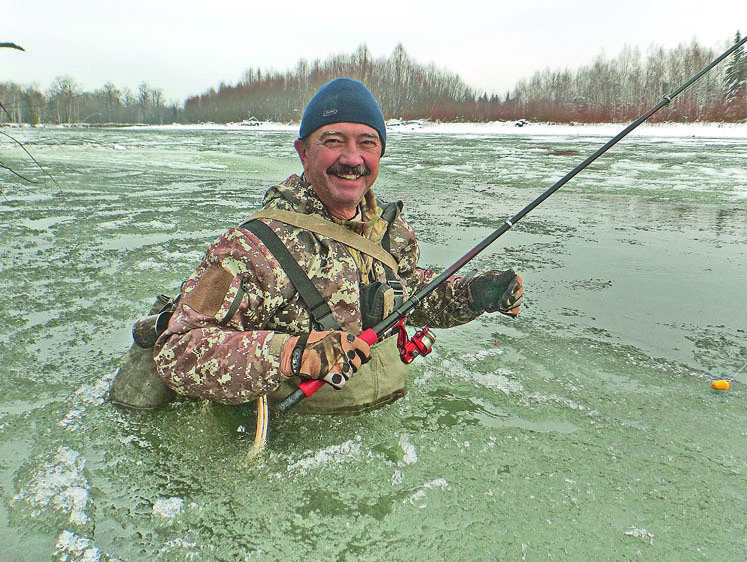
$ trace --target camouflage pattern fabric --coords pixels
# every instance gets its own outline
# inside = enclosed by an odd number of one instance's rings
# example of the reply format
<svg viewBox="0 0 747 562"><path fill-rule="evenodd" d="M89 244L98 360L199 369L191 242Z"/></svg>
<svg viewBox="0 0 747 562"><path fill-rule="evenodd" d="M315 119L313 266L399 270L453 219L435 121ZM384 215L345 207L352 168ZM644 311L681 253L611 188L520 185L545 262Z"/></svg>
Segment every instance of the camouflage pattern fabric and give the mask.
<svg viewBox="0 0 747 562"><path fill-rule="evenodd" d="M370 346L364 341L349 333L341 331L310 332L304 346L300 343L305 336L292 337L285 343L281 358L281 372L290 378L293 374L313 379L322 379L338 390L342 388L353 373L357 372L363 363L367 362L371 356ZM297 362L294 366L293 357L297 357Z"/></svg>
<svg viewBox="0 0 747 562"><path fill-rule="evenodd" d="M291 283L273 256L252 233L235 226L214 241L194 274L184 283L180 300L167 329L156 342L154 355L157 371L167 385L178 393L229 404L241 404L273 391L289 378L280 370L280 358L283 346L289 337L311 331L311 320ZM327 301L342 329L354 335L361 334L360 285L387 279L382 263L339 242L274 220L261 219L275 231ZM265 195L263 207L317 215L339 224L379 244L388 226L370 190L360 205L362 221L339 221L330 215L309 184L294 174L281 184L270 189ZM469 307L467 293L459 288L461 277L454 276L428 297L410 317L409 323L415 326L427 323L432 327L450 327L468 322L482 313ZM437 276L434 271L417 267L420 252L413 230L400 215L390 229L391 252L398 264L397 275L406 288L405 299ZM240 291L245 293L237 311L226 321L229 310ZM354 375L348 385L356 383Z"/></svg>

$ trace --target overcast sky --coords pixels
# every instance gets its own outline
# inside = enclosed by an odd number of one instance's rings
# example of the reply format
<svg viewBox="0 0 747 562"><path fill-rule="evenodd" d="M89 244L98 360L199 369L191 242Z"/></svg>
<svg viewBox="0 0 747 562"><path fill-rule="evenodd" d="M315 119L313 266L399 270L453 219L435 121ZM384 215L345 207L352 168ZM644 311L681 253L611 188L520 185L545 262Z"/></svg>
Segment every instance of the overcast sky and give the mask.
<svg viewBox="0 0 747 562"><path fill-rule="evenodd" d="M16 42L27 52L0 48L0 80L35 86L45 92L55 75L70 75L85 90L96 90L108 82L135 90L141 81L162 89L166 99L181 103L187 96L200 93L223 82L235 84L249 67L283 71L294 68L299 59L322 60L333 54L351 53L364 42L375 58L388 56L399 42L418 63L435 63L439 68L459 74L468 85L481 92L505 94L517 81L545 68L574 68L588 63L601 53L613 59L625 45L638 46L644 52L653 44L669 49L696 39L701 46L724 49L737 30L747 34L747 0L624 0L613 2L594 0L460 0L332 2L265 0L121 0L12 0L2 10L0 42Z"/></svg>

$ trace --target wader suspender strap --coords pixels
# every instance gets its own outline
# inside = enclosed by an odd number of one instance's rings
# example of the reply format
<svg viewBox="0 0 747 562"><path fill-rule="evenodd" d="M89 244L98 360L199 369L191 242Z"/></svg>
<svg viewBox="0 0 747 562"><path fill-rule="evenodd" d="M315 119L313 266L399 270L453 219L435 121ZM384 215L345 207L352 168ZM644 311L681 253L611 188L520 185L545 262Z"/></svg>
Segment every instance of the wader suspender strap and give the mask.
<svg viewBox="0 0 747 562"><path fill-rule="evenodd" d="M333 239L370 256L393 269L397 269L397 264L392 255L378 244L349 230L342 225L324 219L318 216L304 214L276 209L263 209L251 216L249 220L261 218L276 220Z"/></svg>
<svg viewBox="0 0 747 562"><path fill-rule="evenodd" d="M390 228L396 219L402 206L401 200L389 204L385 207L380 217L388 223L387 229L381 241L381 246L387 253L391 253ZM401 282L397 279L392 268L390 268L387 264L383 264L387 280L387 284L394 290L395 302L395 307L397 307L402 303L404 295L404 289Z"/></svg>
<svg viewBox="0 0 747 562"><path fill-rule="evenodd" d="M252 219L240 225L258 237L278 261L305 304L311 316L317 330L339 330L340 326L328 305L307 275L292 256L285 245L270 227L261 221Z"/></svg>
<svg viewBox="0 0 747 562"><path fill-rule="evenodd" d="M393 288L395 295L395 302L400 303L404 293L402 285L395 277L392 265L398 266L390 253L391 246L389 229L397 217L401 207L401 202L395 202L386 206L381 216L389 225L379 248L374 248L374 243L351 233L341 226L321 220L326 224L309 224L305 219L317 217L302 216L305 222L299 224L297 213L275 210L262 210L240 226L257 236L278 261L305 304L317 329L332 330L339 330L340 326L328 305L307 275L292 256L285 245L270 227L257 218L263 217L275 219L331 237L335 234L348 233L353 236L345 236L345 240L337 240L343 243L352 243L356 246L362 244L358 239L363 240L364 246L355 248L379 260L383 264L388 284ZM243 292L240 290L225 319L226 324L235 311L243 298ZM385 251L382 257L381 248Z"/></svg>
<svg viewBox="0 0 747 562"><path fill-rule="evenodd" d="M391 253L391 243L389 230L397 216L398 212L400 209L401 202L395 202L387 205L382 212L381 217L384 220L388 223L388 227L381 241L381 246L387 253Z"/></svg>

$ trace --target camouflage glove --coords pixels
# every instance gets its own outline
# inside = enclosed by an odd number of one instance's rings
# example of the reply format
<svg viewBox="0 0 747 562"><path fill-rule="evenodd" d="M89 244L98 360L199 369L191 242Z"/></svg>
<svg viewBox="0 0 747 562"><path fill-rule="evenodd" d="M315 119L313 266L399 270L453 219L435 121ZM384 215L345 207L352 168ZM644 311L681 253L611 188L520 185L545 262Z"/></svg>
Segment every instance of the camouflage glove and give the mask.
<svg viewBox="0 0 747 562"><path fill-rule="evenodd" d="M281 371L286 377L296 376L323 380L338 390L342 388L352 374L358 371L361 365L370 359L371 353L369 345L357 337L342 331L321 331L290 338L285 342L281 355Z"/></svg>
<svg viewBox="0 0 747 562"><path fill-rule="evenodd" d="M497 311L507 316L516 317L523 299L522 279L512 270L501 272L492 270L479 275L468 282L467 290L470 307L474 310L483 310L487 312L493 312Z"/></svg>

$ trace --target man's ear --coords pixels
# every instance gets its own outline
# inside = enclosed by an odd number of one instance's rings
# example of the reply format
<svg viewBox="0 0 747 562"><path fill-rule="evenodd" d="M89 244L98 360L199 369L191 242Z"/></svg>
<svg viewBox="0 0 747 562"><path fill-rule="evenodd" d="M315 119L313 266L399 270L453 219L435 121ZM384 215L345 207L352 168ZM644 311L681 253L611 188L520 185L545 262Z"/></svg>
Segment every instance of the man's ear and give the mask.
<svg viewBox="0 0 747 562"><path fill-rule="evenodd" d="M302 163L303 167L306 172L307 169L306 160L307 150L307 146L305 141L301 139L295 139L294 146L297 152Z"/></svg>

